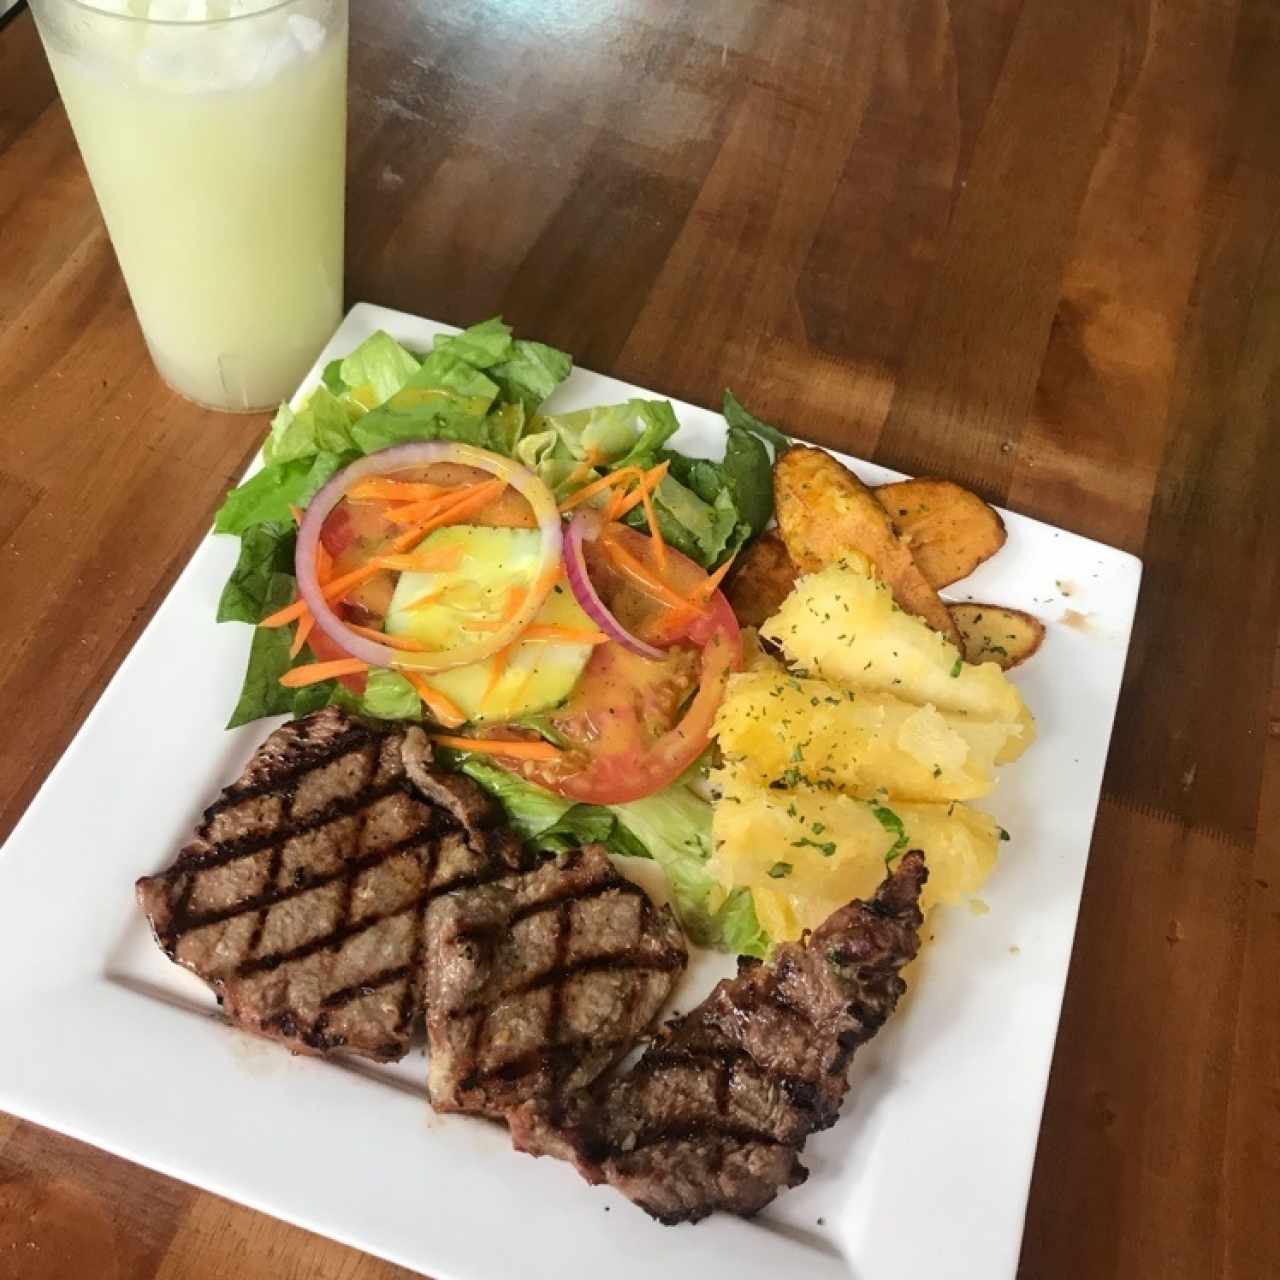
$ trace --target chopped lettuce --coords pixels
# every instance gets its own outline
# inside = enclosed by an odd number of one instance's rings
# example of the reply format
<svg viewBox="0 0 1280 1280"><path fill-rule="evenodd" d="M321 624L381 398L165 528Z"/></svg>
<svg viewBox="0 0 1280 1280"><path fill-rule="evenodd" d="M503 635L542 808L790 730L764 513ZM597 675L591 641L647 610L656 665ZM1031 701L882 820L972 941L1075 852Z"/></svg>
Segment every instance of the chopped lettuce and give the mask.
<svg viewBox="0 0 1280 1280"><path fill-rule="evenodd" d="M295 527L291 522L267 522L252 526L243 533L238 561L220 597L216 618L218 622L237 621L256 625L267 613L267 599L275 575L291 575L294 565Z"/></svg>
<svg viewBox="0 0 1280 1280"><path fill-rule="evenodd" d="M667 544L704 567L712 568L733 553L750 534L750 527L740 519L730 491L721 478L714 490L705 486L711 497L706 499L667 472L653 493L653 504L660 531ZM625 518L626 523L639 530L647 529L647 517L643 507L635 507ZM703 463L697 474L706 477L711 469L721 471L719 464Z"/></svg>
<svg viewBox="0 0 1280 1280"><path fill-rule="evenodd" d="M411 683L402 675L395 671L374 669L369 672L365 692L359 699L359 710L371 717L387 720L422 720L422 706L421 699Z"/></svg>
<svg viewBox="0 0 1280 1280"><path fill-rule="evenodd" d="M351 393L363 407L377 407L408 382L420 366L420 360L383 331L377 331L339 363L338 376L344 390Z"/></svg>
<svg viewBox="0 0 1280 1280"><path fill-rule="evenodd" d="M730 426L727 436L723 470L727 487L740 518L749 526L751 537L763 531L773 514L772 462L767 448L760 438L746 430Z"/></svg>
<svg viewBox="0 0 1280 1280"><path fill-rule="evenodd" d="M576 803L552 793L498 767L482 757L461 753L448 753L448 758L461 770L502 803L512 826L526 844L538 851L561 852L588 842L600 843L613 852L631 856L648 857L647 851L623 827L615 813L604 807Z"/></svg>
<svg viewBox="0 0 1280 1280"><path fill-rule="evenodd" d="M292 519L292 506L302 507L337 471L351 460L351 456L325 451L265 466L246 482L230 492L215 518L215 532L242 534L250 527L267 522L284 522Z"/></svg>
<svg viewBox="0 0 1280 1280"><path fill-rule="evenodd" d="M743 407L730 390L726 388L723 399L722 413L729 428L747 431L771 446L776 454L790 448L792 441L777 428L753 416Z"/></svg>
<svg viewBox="0 0 1280 1280"><path fill-rule="evenodd" d="M226 728L233 728L267 716L293 713L295 691L282 687L278 680L293 664L290 654L291 636L288 628L255 628L245 677L240 695ZM273 611L286 605L294 598L295 582L290 574L274 573L270 578L263 605L265 611Z"/></svg>
<svg viewBox="0 0 1280 1280"><path fill-rule="evenodd" d="M438 335L434 341L434 351L447 353L479 370L486 370L508 359L513 349L512 328L503 322L501 317L494 317L454 335Z"/></svg>
<svg viewBox="0 0 1280 1280"><path fill-rule="evenodd" d="M565 353L542 343L517 339L513 344L510 356L501 363L489 368L488 373L498 384L502 398L508 402L521 405L528 415L534 414L560 383L570 375L573 360Z"/></svg>
<svg viewBox="0 0 1280 1280"><path fill-rule="evenodd" d="M436 348L398 391L355 423L351 435L365 454L393 445L415 441L445 439L485 446L489 443L485 420L499 389L485 374L448 349Z"/></svg>
<svg viewBox="0 0 1280 1280"><path fill-rule="evenodd" d="M737 955L748 955L762 959L767 956L770 946L769 936L759 923L754 908L754 901L750 891L739 887L730 892L712 916L711 931L718 941L721 948Z"/></svg>
<svg viewBox="0 0 1280 1280"><path fill-rule="evenodd" d="M264 458L269 463L279 463L315 456L318 452L347 453L357 448L351 433L352 409L322 384L312 394L302 409L295 412L286 404L281 406L272 422L269 436L264 447Z"/></svg>

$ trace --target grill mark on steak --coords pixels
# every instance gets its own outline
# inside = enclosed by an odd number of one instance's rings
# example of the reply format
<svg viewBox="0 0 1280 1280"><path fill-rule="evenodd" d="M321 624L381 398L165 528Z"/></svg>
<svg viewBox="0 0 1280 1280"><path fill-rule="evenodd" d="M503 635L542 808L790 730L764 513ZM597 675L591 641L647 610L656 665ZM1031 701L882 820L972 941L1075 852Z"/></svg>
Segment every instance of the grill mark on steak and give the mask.
<svg viewBox="0 0 1280 1280"><path fill-rule="evenodd" d="M590 846L550 863L457 893L428 918L428 1034L431 1053L429 1092L436 1109L472 1111L497 1117L532 1096L544 1097L554 1109L561 1094L588 1083L632 1046L664 1001L687 958L681 933L668 912L658 913L644 892L617 874L602 848Z"/></svg>
<svg viewBox="0 0 1280 1280"><path fill-rule="evenodd" d="M430 742L419 732L415 782L404 767L405 730L358 725L332 707L273 732L237 780L206 810L193 838L169 869L139 882L137 891L164 951L209 982L230 1020L248 1030L284 1039L293 1047L324 1051L341 1045L379 1059L402 1056L421 1005L424 913L435 897L509 874L523 863L518 844L499 820L496 805L465 776L431 774Z"/></svg>
<svg viewBox="0 0 1280 1280"><path fill-rule="evenodd" d="M257 853L282 839L286 840L313 833L343 818L352 816L370 804L405 791L404 780L395 780L384 784L369 787L354 795L336 800L307 817L294 820L260 836L249 835L233 840L214 842L209 853L195 856L183 869L212 869Z"/></svg>
<svg viewBox="0 0 1280 1280"><path fill-rule="evenodd" d="M844 1071L854 1050L878 1031L905 988L898 971L917 953L921 918L917 899L927 875L922 854L910 851L881 884L873 900L841 907L806 941L777 947L772 964L740 967L738 978L724 981L693 1012L671 1021L635 1067L597 1094L568 1099L567 1115L541 1098L524 1105L509 1117L516 1148L570 1159L589 1182L607 1181L664 1224L697 1220L720 1208L749 1216L808 1175L798 1156L808 1136L835 1121L848 1084Z"/></svg>
<svg viewBox="0 0 1280 1280"><path fill-rule="evenodd" d="M226 789L223 795L205 809L201 833L207 830L213 819L248 800L271 794L284 793L292 797L298 781L306 775L349 754L357 747L368 745L373 737L372 731L362 725L352 722L349 728L325 746L314 752L303 753L297 763L274 772L260 781L236 783Z"/></svg>
<svg viewBox="0 0 1280 1280"><path fill-rule="evenodd" d="M423 958L425 923L424 907L414 914L409 965L409 972L414 975L420 975ZM418 1011L418 1002L415 998L414 984L407 984L402 994L396 1025L396 1033L402 1036L406 1035ZM429 849L424 860L424 882L430 885L434 877L438 862L438 850L433 844Z"/></svg>
<svg viewBox="0 0 1280 1280"><path fill-rule="evenodd" d="M516 985L504 989L496 995L501 1001L547 989L550 993L547 1033L549 1040L558 1032L565 984L578 976L614 971L652 972L672 972L683 969L687 957L673 951L647 957L636 950L623 953L585 957L568 964L561 959L552 967ZM450 1010L448 1016L453 1019L469 1016L484 1009L484 1002Z"/></svg>
<svg viewBox="0 0 1280 1280"><path fill-rule="evenodd" d="M747 1145L756 1145L768 1147L785 1147L789 1145L770 1133L744 1125L737 1125L708 1118L701 1121L671 1124L649 1131L642 1131L630 1144L625 1151L608 1151L605 1157L611 1159L633 1155L665 1144L688 1143L707 1137Z"/></svg>
<svg viewBox="0 0 1280 1280"><path fill-rule="evenodd" d="M360 982L334 992L325 997L321 1003L327 1012L370 994L380 988L394 983L410 976L413 971L412 964L406 964L382 971Z"/></svg>
<svg viewBox="0 0 1280 1280"><path fill-rule="evenodd" d="M767 1081L786 1092L795 1105L811 1110L815 1108L818 1085L808 1078L763 1065L744 1050L730 1045L698 1048L690 1047L671 1048L654 1045L636 1065L632 1075L649 1074L672 1067L693 1067L708 1065L718 1069L717 1084L717 1108L722 1113L727 1110L729 1094L737 1071L747 1071L761 1081Z"/></svg>

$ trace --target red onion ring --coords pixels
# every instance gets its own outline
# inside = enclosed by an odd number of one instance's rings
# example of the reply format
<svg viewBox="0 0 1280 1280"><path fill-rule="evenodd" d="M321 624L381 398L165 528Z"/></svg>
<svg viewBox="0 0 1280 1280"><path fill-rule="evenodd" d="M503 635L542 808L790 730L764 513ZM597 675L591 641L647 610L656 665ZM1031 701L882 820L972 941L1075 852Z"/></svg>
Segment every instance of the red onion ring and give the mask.
<svg viewBox="0 0 1280 1280"><path fill-rule="evenodd" d="M295 561L299 593L314 617L316 626L347 653L374 666L432 673L484 660L507 646L532 622L556 581L563 543L562 522L553 494L534 473L508 458L469 445L440 441L397 445L366 456L336 474L309 502L298 532ZM479 469L506 481L530 503L542 536L541 555L535 578L518 611L502 629L472 643L446 651L421 653L397 650L364 637L348 628L324 597L317 575L317 550L324 521L352 487L371 476L440 462L456 462Z"/></svg>
<svg viewBox="0 0 1280 1280"><path fill-rule="evenodd" d="M603 602L590 581L583 549L584 542L596 540L601 527L598 513L585 506L580 509L571 522L564 541L564 560L567 581L579 605L601 631L626 649L650 660L659 661L666 657L665 652L641 640L625 628Z"/></svg>

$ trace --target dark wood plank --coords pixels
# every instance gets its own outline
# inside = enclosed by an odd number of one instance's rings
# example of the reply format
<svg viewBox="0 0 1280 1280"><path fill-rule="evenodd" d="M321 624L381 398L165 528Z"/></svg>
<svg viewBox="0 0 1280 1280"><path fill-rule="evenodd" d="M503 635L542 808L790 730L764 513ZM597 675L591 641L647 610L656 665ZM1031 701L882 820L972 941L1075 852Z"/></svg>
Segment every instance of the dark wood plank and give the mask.
<svg viewBox="0 0 1280 1280"><path fill-rule="evenodd" d="M56 88L29 12L15 10L0 19L0 84L6 87L0 97L0 152L18 136L57 98Z"/></svg>

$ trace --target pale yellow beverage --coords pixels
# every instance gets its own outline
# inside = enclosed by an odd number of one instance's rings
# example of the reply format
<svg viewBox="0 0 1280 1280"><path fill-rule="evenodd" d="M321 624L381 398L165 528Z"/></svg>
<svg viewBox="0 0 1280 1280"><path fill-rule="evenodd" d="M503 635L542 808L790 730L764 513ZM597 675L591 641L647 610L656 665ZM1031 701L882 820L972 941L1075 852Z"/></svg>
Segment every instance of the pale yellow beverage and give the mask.
<svg viewBox="0 0 1280 1280"><path fill-rule="evenodd" d="M54 72L155 364L166 381L185 396L215 408L246 410L271 406L291 393L341 319L342 295L346 109L347 5L333 0L113 0L34 0L35 11Z"/></svg>

